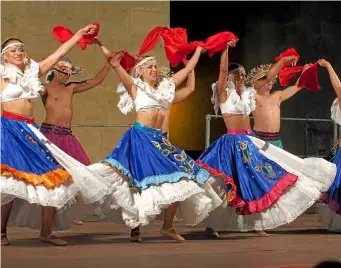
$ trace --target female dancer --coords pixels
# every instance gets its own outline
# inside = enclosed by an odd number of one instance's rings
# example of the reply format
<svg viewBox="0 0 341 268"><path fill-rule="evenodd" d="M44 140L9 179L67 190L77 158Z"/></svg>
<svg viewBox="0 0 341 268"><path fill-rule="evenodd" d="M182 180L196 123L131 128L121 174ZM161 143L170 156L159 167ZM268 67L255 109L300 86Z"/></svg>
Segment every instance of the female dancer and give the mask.
<svg viewBox="0 0 341 268"><path fill-rule="evenodd" d="M340 138L334 142L334 145L329 156L328 157L331 162L338 166L336 178L328 191L322 195L321 200L327 205L322 207L320 211L322 227L331 231L337 232L341 232L341 175L340 171L341 165L341 140ZM341 125L341 112L340 108L341 98L341 83L339 78L332 66L328 61L322 59L318 61L319 66L326 68L330 77L331 82L334 89L336 93L337 97L334 101L331 108L331 118L336 124Z"/></svg>
<svg viewBox="0 0 341 268"><path fill-rule="evenodd" d="M256 93L253 87L244 85L245 77L245 70L240 64L228 64L228 51L230 46L234 46L235 42L229 42L221 57L219 78L217 84L213 88L217 101L216 105L220 107L227 130L226 134L212 144L201 156L198 162L208 169L213 168L211 174L222 175L225 180L232 178L237 187L237 196L226 209L222 207L213 212L207 219L207 223L211 228L238 231L258 230L260 235L266 235L262 230L274 228L283 224L291 222L319 199L321 192L325 191L331 185L336 173L336 166L322 159L316 158L301 159L292 155L277 147L256 138L250 128L250 113L256 108ZM266 83L273 78L270 71L262 82Z"/></svg>
<svg viewBox="0 0 341 268"><path fill-rule="evenodd" d="M127 131L119 142L116 148L99 164L91 165L101 174L115 185L121 185L120 192L126 191L126 199L114 193L111 199L106 201L99 212L114 220L120 216L133 231L131 235L139 240L139 224L146 225L165 209L164 222L159 233L180 242L185 240L172 227L173 219L178 207L185 224L195 225L202 221L214 209L222 204L221 199L213 190L208 181L213 179L207 171L201 168L183 151L172 145L162 133L162 126L168 106L174 98L175 90L194 68L204 50L198 47L186 67L176 73L170 78L163 78L159 76L159 72L155 58L148 56L139 60L135 67L133 78L120 66L121 53L115 54L110 62L122 83L118 87L118 91L121 95L118 107L124 115L135 107L136 113L136 121L132 128ZM122 207L122 215L113 215L114 211L109 210L118 206ZM127 187L135 188L135 193Z"/></svg>
<svg viewBox="0 0 341 268"><path fill-rule="evenodd" d="M1 119L1 177L0 181L1 191L1 245L8 245L7 232L8 221L15 225L23 227L42 228L39 239L43 242L51 243L58 246L67 245L65 241L56 237L52 234L52 226L58 229L63 229L69 227L74 219L79 217L80 208L73 205L70 210L69 206L75 202L76 195L81 192L82 201L77 204L91 203L102 201L104 197L110 193L109 187L99 180L99 176L92 173L81 164L53 145L39 132L32 116L34 100L38 98L44 89L39 80L39 76L43 75L55 65L84 35L93 34L95 26L89 25L79 31L68 41L63 44L52 54L44 60L38 63L28 58L24 48L23 42L15 38L8 39L2 46L2 50L0 70L1 80L1 99L3 112Z"/></svg>

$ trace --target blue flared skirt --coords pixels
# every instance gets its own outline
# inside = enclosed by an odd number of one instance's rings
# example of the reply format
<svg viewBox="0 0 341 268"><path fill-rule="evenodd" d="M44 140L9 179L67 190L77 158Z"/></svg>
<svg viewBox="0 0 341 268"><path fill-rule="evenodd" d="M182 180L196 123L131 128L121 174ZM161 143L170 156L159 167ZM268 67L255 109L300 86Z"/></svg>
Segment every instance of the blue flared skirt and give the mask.
<svg viewBox="0 0 341 268"><path fill-rule="evenodd" d="M297 181L298 177L289 173L275 162L261 154L246 134L226 134L216 141L199 157L198 162L201 166L207 168L207 170L213 169L211 173L217 173L216 170L220 171L226 180L233 180L237 188L237 197L228 205L236 207L237 213L245 215L262 212L274 204L287 189ZM249 133L254 136L253 132Z"/></svg>
<svg viewBox="0 0 341 268"><path fill-rule="evenodd" d="M210 178L209 172L197 165L194 160L183 151L171 144L165 135L163 135L161 130L151 128L136 122L123 136L114 150L101 162L108 164L116 169L122 174L129 178L130 184L140 190L146 189L152 185L159 185L165 183L174 183L183 179L194 180L197 184L202 185Z"/></svg>
<svg viewBox="0 0 341 268"><path fill-rule="evenodd" d="M17 180L22 180L29 184L38 185L42 184L48 187L53 187L61 183L70 178L70 174L65 171L63 167L59 165L47 148L36 136L28 126L26 122L1 116L1 174L6 177L10 175ZM37 127L34 123L33 125Z"/></svg>

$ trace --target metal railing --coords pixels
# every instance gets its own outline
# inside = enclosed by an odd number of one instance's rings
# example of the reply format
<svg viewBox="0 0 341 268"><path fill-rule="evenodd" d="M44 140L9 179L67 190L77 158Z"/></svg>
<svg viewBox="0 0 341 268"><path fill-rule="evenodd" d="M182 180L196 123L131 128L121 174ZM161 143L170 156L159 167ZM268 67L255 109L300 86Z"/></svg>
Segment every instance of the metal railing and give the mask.
<svg viewBox="0 0 341 268"><path fill-rule="evenodd" d="M75 127L96 128L107 128L105 127L112 128L129 128L133 125L131 124L73 124L75 125L71 125L71 127Z"/></svg>
<svg viewBox="0 0 341 268"><path fill-rule="evenodd" d="M339 136L340 132L340 127L336 124L330 119L326 119L308 118L298 118L284 117L280 119L282 120L280 121L302 121L307 123L310 122L326 122L333 123L333 137L335 141ZM205 117L206 124L205 127L205 149L209 147L210 143L211 131L211 119L214 118L214 119L224 117L221 115L215 115L207 114ZM253 119L253 116L249 118Z"/></svg>

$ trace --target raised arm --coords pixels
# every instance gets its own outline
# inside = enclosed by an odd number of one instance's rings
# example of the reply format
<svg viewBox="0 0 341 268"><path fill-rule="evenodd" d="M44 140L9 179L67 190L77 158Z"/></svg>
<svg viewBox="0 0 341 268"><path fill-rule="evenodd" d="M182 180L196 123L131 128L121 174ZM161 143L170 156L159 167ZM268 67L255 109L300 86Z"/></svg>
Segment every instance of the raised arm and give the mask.
<svg viewBox="0 0 341 268"><path fill-rule="evenodd" d="M226 49L222 52L220 62L219 75L217 83L217 94L219 102L223 102L226 101L226 95L225 98L224 97L223 98L225 90L227 81L228 73L229 57L228 53L230 45L228 42L227 45Z"/></svg>
<svg viewBox="0 0 341 268"><path fill-rule="evenodd" d="M109 62L111 66L115 71L122 83L129 93L134 100L136 96L137 89L131 77L124 69L120 64L120 62L123 56L123 52L113 53Z"/></svg>
<svg viewBox="0 0 341 268"><path fill-rule="evenodd" d="M102 83L107 75L111 66L110 65L108 61L101 70L101 71L96 74L96 76L91 79L86 80L81 82L75 82L71 84L74 84L73 90L74 94L77 93L81 93L90 90L90 89L95 87Z"/></svg>
<svg viewBox="0 0 341 268"><path fill-rule="evenodd" d="M189 95L193 93L195 89L195 73L194 69L193 69L188 76L186 84L186 86L175 91L175 95L174 98L173 103L178 103L186 99Z"/></svg>
<svg viewBox="0 0 341 268"><path fill-rule="evenodd" d="M292 62L292 65L295 66L298 60L296 56L286 56L288 57L284 57L277 62L267 73L265 79L261 80L263 82L261 83L260 83L259 87L261 87L266 84L275 79L278 74L287 62Z"/></svg>
<svg viewBox="0 0 341 268"><path fill-rule="evenodd" d="M89 25L81 29L70 39L61 45L55 52L39 63L40 71L40 76L44 75L46 73L64 56L75 46L82 37L84 35L86 35L93 34L95 30L96 26L94 25Z"/></svg>
<svg viewBox="0 0 341 268"><path fill-rule="evenodd" d="M100 47L101 51L103 54L107 59L111 57L112 56L112 52L101 43L101 41L96 38L92 43L92 44L96 44Z"/></svg>
<svg viewBox="0 0 341 268"><path fill-rule="evenodd" d="M206 50L201 47L197 47L196 51L188 62L185 68L182 69L173 75L174 83L175 81L176 86L178 86L187 78L190 73L195 67L201 55L202 52L203 54Z"/></svg>
<svg viewBox="0 0 341 268"><path fill-rule="evenodd" d="M339 78L332 66L329 62L323 59L318 60L318 64L322 67L326 68L330 77L330 80L333 87L336 93L340 107L341 107L341 83Z"/></svg>
<svg viewBox="0 0 341 268"><path fill-rule="evenodd" d="M280 95L280 101L284 101L292 97L293 96L303 88L299 87L298 86L298 85L300 77L299 77L296 82L295 85L291 86L288 87L281 91L279 91ZM305 64L302 72L300 76L301 76L304 71L312 65L313 64Z"/></svg>

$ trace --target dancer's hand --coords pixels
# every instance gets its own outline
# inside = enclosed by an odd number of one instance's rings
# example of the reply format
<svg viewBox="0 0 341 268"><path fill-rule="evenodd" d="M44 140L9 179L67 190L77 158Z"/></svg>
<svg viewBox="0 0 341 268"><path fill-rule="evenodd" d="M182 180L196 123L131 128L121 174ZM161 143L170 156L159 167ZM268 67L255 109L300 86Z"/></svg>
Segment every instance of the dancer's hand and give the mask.
<svg viewBox="0 0 341 268"><path fill-rule="evenodd" d="M313 65L312 63L308 63L310 64L305 64L303 68L302 73Z"/></svg>
<svg viewBox="0 0 341 268"><path fill-rule="evenodd" d="M292 56L287 56L282 58L283 61L286 62L291 62L292 67L293 66L296 66L298 60L297 56L291 55Z"/></svg>
<svg viewBox="0 0 341 268"><path fill-rule="evenodd" d="M318 62L319 66L327 68L329 65L330 67L330 63L324 59L322 59L318 60Z"/></svg>
<svg viewBox="0 0 341 268"><path fill-rule="evenodd" d="M196 51L197 51L203 54L204 53L208 50L202 47L198 46L196 49Z"/></svg>
<svg viewBox="0 0 341 268"><path fill-rule="evenodd" d="M97 25L91 24L89 25L88 25L85 27L79 30L79 32L83 35L89 35L94 34L97 27L95 26Z"/></svg>
<svg viewBox="0 0 341 268"><path fill-rule="evenodd" d="M116 68L120 66L120 62L122 58L124 55L124 53L120 51L118 52L112 53L109 60L110 65L114 68Z"/></svg>
<svg viewBox="0 0 341 268"><path fill-rule="evenodd" d="M237 43L237 40L231 40L227 42L227 48L231 47L235 47Z"/></svg>

